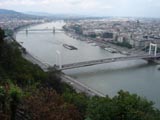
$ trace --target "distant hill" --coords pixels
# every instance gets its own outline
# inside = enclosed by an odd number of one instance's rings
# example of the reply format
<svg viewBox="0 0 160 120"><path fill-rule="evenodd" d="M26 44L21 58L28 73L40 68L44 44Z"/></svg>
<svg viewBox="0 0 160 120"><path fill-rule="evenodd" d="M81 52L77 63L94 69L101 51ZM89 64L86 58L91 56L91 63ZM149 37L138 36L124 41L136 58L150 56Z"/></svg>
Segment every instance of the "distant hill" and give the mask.
<svg viewBox="0 0 160 120"><path fill-rule="evenodd" d="M53 20L58 19L77 19L82 18L80 19L87 18L93 18L95 17L90 17L86 15L70 14L55 14L44 12L33 12L35 11L25 12L23 13L12 10L2 9L0 9L0 18L4 19L2 18L6 17L4 18L17 19L41 19L45 18L50 19L55 19Z"/></svg>
<svg viewBox="0 0 160 120"><path fill-rule="evenodd" d="M35 12L32 11L28 12L23 12L26 14L38 16L53 16L53 14L45 12Z"/></svg>
<svg viewBox="0 0 160 120"><path fill-rule="evenodd" d="M23 13L12 10L2 9L0 9L0 18L4 19L3 18L5 17L6 18L21 19L37 19L42 18L40 16L30 15Z"/></svg>
<svg viewBox="0 0 160 120"><path fill-rule="evenodd" d="M12 10L0 9L0 14L12 15L15 14L20 14L22 13L18 12Z"/></svg>
<svg viewBox="0 0 160 120"><path fill-rule="evenodd" d="M43 12L31 12L33 11L29 12L25 12L23 13L12 10L2 9L0 9L0 19L2 16L2 18L6 17L4 18L8 17L6 18L19 19L35 19L39 18L37 19L41 18L45 18L58 19L68 18L73 17L68 15L62 14L54 14Z"/></svg>
<svg viewBox="0 0 160 120"><path fill-rule="evenodd" d="M33 15L38 16L44 16L42 17L46 16L44 17L54 18L58 18L56 19L60 18L59 19L74 18L84 18L89 17L87 15L83 15L73 14L69 14L55 13L42 12L38 12L30 11L29 12L25 12L25 14Z"/></svg>

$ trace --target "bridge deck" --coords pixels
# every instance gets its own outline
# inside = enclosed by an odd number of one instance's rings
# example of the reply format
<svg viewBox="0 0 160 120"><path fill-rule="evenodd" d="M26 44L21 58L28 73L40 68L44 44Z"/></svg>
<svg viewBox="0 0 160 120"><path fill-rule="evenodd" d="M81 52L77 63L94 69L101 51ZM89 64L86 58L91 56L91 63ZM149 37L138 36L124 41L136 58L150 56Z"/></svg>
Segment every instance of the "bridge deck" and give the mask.
<svg viewBox="0 0 160 120"><path fill-rule="evenodd" d="M55 31L53 30L60 31L65 31L62 29L28 29L24 30L19 30L22 31Z"/></svg>
<svg viewBox="0 0 160 120"><path fill-rule="evenodd" d="M160 58L160 54L157 54L157 56L151 55L143 55L131 56L121 57L109 58L97 60L93 60L89 61L79 62L75 63L67 64L62 65L62 68L59 70L63 70L77 68L82 67L95 65L100 64L115 62L122 61L130 60L141 59L150 60ZM59 67L58 65L57 67Z"/></svg>

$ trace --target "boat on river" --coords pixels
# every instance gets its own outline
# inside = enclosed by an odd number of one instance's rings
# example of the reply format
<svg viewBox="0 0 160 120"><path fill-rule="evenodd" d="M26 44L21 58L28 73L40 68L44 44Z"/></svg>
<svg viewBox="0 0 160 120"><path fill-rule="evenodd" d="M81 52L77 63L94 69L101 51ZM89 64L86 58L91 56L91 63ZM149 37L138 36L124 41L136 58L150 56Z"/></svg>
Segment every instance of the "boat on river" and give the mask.
<svg viewBox="0 0 160 120"><path fill-rule="evenodd" d="M63 44L63 48L64 47L67 49L72 50L76 50L79 49L71 45L65 44Z"/></svg>

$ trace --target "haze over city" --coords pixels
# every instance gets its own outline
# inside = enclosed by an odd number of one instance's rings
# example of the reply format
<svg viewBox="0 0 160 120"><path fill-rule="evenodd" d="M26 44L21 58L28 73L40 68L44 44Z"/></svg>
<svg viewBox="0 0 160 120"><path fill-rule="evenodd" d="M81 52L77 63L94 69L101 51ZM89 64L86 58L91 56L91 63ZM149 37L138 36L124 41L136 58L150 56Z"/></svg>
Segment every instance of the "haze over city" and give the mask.
<svg viewBox="0 0 160 120"><path fill-rule="evenodd" d="M0 8L5 9L9 9L18 11L23 12L27 12L31 11L38 12L45 12L53 14L72 14L81 15L100 16L121 16L140 17L160 17L160 15L158 15L158 11L160 11L160 1L158 0L111 0L39 0L0 0Z"/></svg>

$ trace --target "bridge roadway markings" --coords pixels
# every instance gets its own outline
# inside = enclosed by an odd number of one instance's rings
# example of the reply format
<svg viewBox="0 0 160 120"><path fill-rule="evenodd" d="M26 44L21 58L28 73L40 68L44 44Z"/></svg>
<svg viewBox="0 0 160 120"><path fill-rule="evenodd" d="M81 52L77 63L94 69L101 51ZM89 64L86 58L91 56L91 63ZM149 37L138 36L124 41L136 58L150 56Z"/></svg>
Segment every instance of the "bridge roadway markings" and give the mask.
<svg viewBox="0 0 160 120"><path fill-rule="evenodd" d="M112 62L121 61L131 60L140 59L151 59L160 58L160 54L157 54L157 56L145 54L145 55L130 56L124 57L111 58L96 60L87 61L75 63L67 64L62 65L62 69L61 70L71 69L76 68L82 67L95 65L100 64L108 63Z"/></svg>

